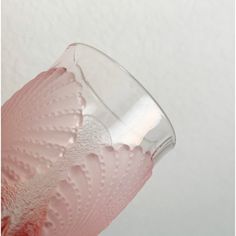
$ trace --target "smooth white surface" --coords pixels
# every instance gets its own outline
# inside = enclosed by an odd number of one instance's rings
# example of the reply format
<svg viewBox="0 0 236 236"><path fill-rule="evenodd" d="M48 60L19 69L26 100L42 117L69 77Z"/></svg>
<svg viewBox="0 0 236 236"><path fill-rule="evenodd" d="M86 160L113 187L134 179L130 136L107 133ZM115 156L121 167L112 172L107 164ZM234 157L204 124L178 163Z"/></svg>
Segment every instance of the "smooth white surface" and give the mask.
<svg viewBox="0 0 236 236"><path fill-rule="evenodd" d="M155 168L152 178L134 200L102 235L125 236L234 236L234 230L234 123L233 100L234 75L233 0L131 0L91 0L60 0L23 1L5 0L2 4L2 100L4 101L23 85L41 71L47 69L62 52L68 44L78 41L90 44L104 51L124 65L155 97L169 116L176 130L177 136L177 147L160 161Z"/></svg>

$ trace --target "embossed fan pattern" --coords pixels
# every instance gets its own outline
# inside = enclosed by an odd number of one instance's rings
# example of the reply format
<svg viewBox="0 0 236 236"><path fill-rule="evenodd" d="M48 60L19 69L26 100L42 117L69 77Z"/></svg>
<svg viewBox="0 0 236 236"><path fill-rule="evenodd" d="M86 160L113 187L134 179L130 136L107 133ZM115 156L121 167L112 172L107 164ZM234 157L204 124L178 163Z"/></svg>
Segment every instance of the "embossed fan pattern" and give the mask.
<svg viewBox="0 0 236 236"><path fill-rule="evenodd" d="M21 236L32 236L36 235L49 236L95 236L108 226L111 222L132 199L151 175L153 164L150 152L144 152L140 146L133 147L123 144L112 144L103 145L99 141L99 136L91 144L92 149L83 151L79 144L87 119L83 111L86 105L82 86L72 73L63 68L53 68L40 74L21 89L9 100L2 106L2 161L2 235Z"/></svg>

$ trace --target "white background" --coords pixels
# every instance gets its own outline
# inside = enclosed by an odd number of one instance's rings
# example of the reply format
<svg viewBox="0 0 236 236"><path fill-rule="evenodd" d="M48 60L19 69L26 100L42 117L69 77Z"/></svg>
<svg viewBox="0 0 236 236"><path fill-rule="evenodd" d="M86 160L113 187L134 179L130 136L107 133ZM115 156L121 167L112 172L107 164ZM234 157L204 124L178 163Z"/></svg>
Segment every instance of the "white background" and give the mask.
<svg viewBox="0 0 236 236"><path fill-rule="evenodd" d="M99 48L117 60L129 70L155 97L169 116L176 130L177 136L177 146L155 168L152 178L132 202L102 235L125 236L234 236L234 208L234 128L233 95L234 79L233 10L234 0L107 0L103 1L95 0L39 0L4 0L2 4L2 62L2 98L3 102L28 81L41 71L48 68L70 43L79 41L87 43Z"/></svg>

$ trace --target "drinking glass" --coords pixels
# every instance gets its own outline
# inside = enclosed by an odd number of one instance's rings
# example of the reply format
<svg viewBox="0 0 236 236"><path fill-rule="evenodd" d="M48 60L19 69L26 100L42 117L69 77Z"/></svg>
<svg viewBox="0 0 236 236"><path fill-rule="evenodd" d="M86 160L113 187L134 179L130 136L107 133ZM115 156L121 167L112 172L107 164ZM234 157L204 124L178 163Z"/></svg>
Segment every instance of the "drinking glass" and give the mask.
<svg viewBox="0 0 236 236"><path fill-rule="evenodd" d="M2 234L6 235L95 236L108 226L112 221L134 197L151 175L153 167L160 157L175 145L175 132L167 116L147 90L128 72L116 62L104 53L86 44L76 43L70 45L63 54L50 69L41 73L12 96L2 107Z"/></svg>

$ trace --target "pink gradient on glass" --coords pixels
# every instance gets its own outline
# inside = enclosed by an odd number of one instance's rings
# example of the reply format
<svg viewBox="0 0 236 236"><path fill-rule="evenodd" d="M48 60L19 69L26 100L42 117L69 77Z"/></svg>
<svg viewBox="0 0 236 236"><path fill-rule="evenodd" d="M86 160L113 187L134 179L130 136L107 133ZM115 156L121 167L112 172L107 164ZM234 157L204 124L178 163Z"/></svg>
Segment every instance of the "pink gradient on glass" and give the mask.
<svg viewBox="0 0 236 236"><path fill-rule="evenodd" d="M84 116L83 111L86 106L86 98L84 98L82 85L76 80L74 74L63 68L53 68L40 74L11 97L2 107L2 235L23 236L45 235L52 236L95 236L108 226L111 222L134 197L146 181L150 177L153 165L153 160L150 153L143 150L141 146L132 147L125 144L101 145L93 142L90 151L83 152L79 140L83 127Z"/></svg>

